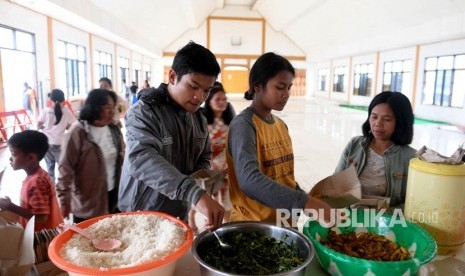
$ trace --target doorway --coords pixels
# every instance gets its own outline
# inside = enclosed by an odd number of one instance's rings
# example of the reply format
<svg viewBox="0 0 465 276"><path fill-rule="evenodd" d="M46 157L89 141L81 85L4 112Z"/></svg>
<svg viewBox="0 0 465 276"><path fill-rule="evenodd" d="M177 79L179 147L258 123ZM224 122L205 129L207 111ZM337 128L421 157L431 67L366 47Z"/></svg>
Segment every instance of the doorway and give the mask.
<svg viewBox="0 0 465 276"><path fill-rule="evenodd" d="M11 111L18 110L23 108L23 92L25 88L23 84L26 82L32 87L34 91L38 91L35 87L35 58L34 54L30 53L6 49L0 49L0 55L4 93L3 101L4 111ZM35 98L37 99L37 94Z"/></svg>
<svg viewBox="0 0 465 276"><path fill-rule="evenodd" d="M243 94L248 88L248 79L249 71L247 67L241 66L228 66L223 69L221 80L226 92L229 93Z"/></svg>

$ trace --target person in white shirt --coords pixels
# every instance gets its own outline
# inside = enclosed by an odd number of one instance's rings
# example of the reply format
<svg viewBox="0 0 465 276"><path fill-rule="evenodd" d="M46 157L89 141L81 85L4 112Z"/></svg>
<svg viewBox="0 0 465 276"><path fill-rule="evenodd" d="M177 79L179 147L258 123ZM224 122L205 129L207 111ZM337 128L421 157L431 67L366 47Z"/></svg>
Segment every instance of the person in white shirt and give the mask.
<svg viewBox="0 0 465 276"><path fill-rule="evenodd" d="M63 91L55 88L50 94L50 98L54 106L44 108L39 116L37 128L43 132L48 137L49 148L44 158L46 162L48 174L55 184L55 166L59 161L61 150L61 144L64 133L76 119L70 110L65 105L65 97Z"/></svg>

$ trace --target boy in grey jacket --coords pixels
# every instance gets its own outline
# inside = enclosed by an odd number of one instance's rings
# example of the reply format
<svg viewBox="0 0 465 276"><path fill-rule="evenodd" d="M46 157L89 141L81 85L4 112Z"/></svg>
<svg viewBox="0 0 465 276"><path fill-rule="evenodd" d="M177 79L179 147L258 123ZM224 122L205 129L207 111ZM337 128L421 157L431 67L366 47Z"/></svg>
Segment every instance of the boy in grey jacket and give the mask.
<svg viewBox="0 0 465 276"><path fill-rule="evenodd" d="M187 221L187 216L191 205L195 206L197 210L206 217L206 229L214 229L222 223L224 209L206 194L189 175L198 170L209 168L211 151L206 120L199 108L208 96L219 73L220 69L215 57L208 49L191 41L176 53L172 67L169 72L169 80L167 84L162 83L158 88L150 88L139 92L139 101L126 113L126 141L127 147L119 189L119 210L124 211L149 210L164 212Z"/></svg>

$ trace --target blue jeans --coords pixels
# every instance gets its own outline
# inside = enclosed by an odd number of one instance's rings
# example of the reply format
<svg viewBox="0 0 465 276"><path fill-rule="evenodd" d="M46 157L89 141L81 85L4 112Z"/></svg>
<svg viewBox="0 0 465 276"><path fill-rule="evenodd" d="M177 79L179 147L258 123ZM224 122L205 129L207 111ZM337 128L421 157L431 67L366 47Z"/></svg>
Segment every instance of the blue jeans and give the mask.
<svg viewBox="0 0 465 276"><path fill-rule="evenodd" d="M52 181L56 184L55 179L55 164L59 162L59 159L61 151L61 145L49 145L49 148L44 157L47 167L47 171Z"/></svg>

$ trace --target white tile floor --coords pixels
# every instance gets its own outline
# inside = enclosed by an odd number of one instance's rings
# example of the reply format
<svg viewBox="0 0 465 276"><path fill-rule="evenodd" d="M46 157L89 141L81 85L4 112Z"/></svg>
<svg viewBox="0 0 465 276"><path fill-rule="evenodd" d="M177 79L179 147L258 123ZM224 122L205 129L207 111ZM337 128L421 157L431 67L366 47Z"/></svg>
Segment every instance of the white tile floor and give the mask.
<svg viewBox="0 0 465 276"><path fill-rule="evenodd" d="M346 144L353 136L361 134L361 126L367 115L365 111L339 107L338 103L319 98L291 98L283 111L274 113L287 123L293 142L295 158L295 171L296 179L304 190L309 191L317 182L333 173L342 151ZM458 146L465 142L465 133L440 129L438 125L432 124L415 125L412 146L417 149L425 145L444 155L451 155ZM0 186L0 196L9 195L14 202L18 202L21 183L25 176L24 171L13 171L9 165L8 157L9 153L8 149L1 149L4 151L0 160L0 167L7 166L6 170ZM238 114L251 103L234 95L229 98Z"/></svg>

